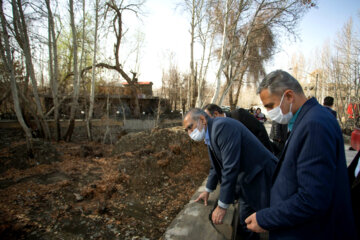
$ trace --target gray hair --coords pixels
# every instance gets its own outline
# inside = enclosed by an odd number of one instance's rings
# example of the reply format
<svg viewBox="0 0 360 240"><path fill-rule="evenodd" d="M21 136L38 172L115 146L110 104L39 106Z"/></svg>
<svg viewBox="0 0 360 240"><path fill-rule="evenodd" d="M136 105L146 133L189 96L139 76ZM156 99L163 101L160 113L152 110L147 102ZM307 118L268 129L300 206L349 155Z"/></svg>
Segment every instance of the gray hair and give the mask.
<svg viewBox="0 0 360 240"><path fill-rule="evenodd" d="M205 111L199 108L193 108L191 109L186 113L184 117L185 117L190 114L192 120L195 121L199 120L201 115L203 115L206 119L208 116Z"/></svg>
<svg viewBox="0 0 360 240"><path fill-rule="evenodd" d="M265 76L265 77L260 84L257 90L257 94L259 94L262 90L267 89L268 89L270 94L282 95L285 91L289 89L294 91L295 93L300 94L304 94L302 87L296 79L288 73L282 70L277 70L272 72Z"/></svg>

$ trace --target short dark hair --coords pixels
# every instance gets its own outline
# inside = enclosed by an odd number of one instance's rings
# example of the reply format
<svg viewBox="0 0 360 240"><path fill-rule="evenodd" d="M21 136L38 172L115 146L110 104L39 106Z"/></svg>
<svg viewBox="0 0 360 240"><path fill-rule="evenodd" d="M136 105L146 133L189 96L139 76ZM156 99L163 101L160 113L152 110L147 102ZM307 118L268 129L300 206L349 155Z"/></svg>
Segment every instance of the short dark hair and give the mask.
<svg viewBox="0 0 360 240"><path fill-rule="evenodd" d="M334 98L330 96L328 96L324 98L324 100L323 105L328 106L333 106L334 102Z"/></svg>
<svg viewBox="0 0 360 240"><path fill-rule="evenodd" d="M280 96L288 89L292 89L295 93L300 94L304 94L301 86L299 82L292 76L288 73L282 70L276 70L266 75L265 77L260 84L257 90L257 94L260 94L261 91L267 88L270 94L274 94Z"/></svg>
<svg viewBox="0 0 360 240"><path fill-rule="evenodd" d="M207 110L210 114L212 116L213 116L215 111L216 111L220 114L224 113L223 112L223 110L218 105L214 104L208 104L204 106L203 109L203 110Z"/></svg>

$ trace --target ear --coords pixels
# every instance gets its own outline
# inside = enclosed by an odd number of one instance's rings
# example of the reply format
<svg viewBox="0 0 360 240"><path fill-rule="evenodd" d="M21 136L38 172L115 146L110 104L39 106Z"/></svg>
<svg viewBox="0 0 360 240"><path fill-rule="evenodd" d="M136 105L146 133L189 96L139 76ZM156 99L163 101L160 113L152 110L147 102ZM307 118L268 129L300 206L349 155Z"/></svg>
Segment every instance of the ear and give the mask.
<svg viewBox="0 0 360 240"><path fill-rule="evenodd" d="M295 92L293 90L289 89L285 91L284 98L288 99L287 100L287 101L292 102L294 101L295 96Z"/></svg>
<svg viewBox="0 0 360 240"><path fill-rule="evenodd" d="M204 125L208 124L207 123L205 116L201 115L200 116L200 122Z"/></svg>

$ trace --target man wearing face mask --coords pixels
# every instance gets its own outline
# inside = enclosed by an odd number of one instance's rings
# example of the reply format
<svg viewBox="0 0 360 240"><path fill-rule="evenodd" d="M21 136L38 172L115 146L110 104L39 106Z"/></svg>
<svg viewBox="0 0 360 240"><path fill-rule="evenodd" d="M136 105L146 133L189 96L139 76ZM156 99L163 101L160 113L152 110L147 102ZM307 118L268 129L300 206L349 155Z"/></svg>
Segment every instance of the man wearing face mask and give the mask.
<svg viewBox="0 0 360 240"><path fill-rule="evenodd" d="M257 92L268 111L268 115L272 120L282 124L288 123L289 130L291 131L278 164L274 173L270 197L270 207L258 211L249 216L245 221L249 230L256 232L269 231L269 239L357 239L355 230L350 198L350 194L342 134L339 126L332 114L320 105L315 98L307 99L298 81L285 71L277 70L267 75L260 84Z"/></svg>
<svg viewBox="0 0 360 240"><path fill-rule="evenodd" d="M223 111L218 105L214 104L208 104L203 107L203 108L206 113L212 118L219 117L229 117L239 121L253 133L259 140L269 151L273 152L273 149L268 135L266 130L264 126L264 124L260 123L255 117L246 110L242 108L237 109L230 112L223 112Z"/></svg>
<svg viewBox="0 0 360 240"><path fill-rule="evenodd" d="M208 148L211 167L206 186L206 189L195 201L203 200L206 206L210 192L216 189L217 184L220 183L220 192L218 204L212 215L212 220L214 224L221 224L227 209L236 199L240 198L243 203L248 205L247 210L242 212L240 216L240 222L245 226L244 219L252 213L265 207L269 206L269 198L271 177L275 168L277 161L276 157L268 150L261 143L243 124L236 120L229 118L216 118L212 119L201 109L196 108L189 111L184 117L183 124L185 130L194 141L204 141ZM259 239L255 233L250 236L245 239Z"/></svg>

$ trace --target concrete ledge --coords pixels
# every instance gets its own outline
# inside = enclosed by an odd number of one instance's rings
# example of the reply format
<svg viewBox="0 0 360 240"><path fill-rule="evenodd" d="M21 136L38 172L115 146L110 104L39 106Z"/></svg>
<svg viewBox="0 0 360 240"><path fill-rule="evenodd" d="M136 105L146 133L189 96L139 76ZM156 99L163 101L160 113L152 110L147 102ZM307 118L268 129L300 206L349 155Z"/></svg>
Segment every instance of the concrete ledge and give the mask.
<svg viewBox="0 0 360 240"><path fill-rule="evenodd" d="M216 225L216 228L226 236L223 236L216 231L210 222L209 215L219 194L219 187L212 193L210 195L208 203L208 206L206 206L202 203L198 203L193 201L199 196L199 194L205 190L206 179L202 185L192 197L190 201L184 208L177 216L170 225L167 229L162 239L171 240L178 240L182 239L193 240L199 240L203 239L210 240L218 240L231 239L232 228L231 225L234 212L234 206L231 206L227 211L224 221L223 225Z"/></svg>

